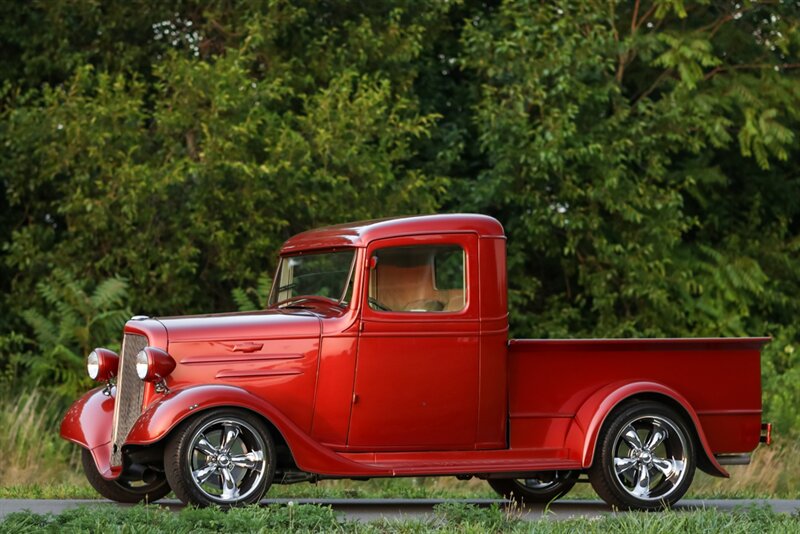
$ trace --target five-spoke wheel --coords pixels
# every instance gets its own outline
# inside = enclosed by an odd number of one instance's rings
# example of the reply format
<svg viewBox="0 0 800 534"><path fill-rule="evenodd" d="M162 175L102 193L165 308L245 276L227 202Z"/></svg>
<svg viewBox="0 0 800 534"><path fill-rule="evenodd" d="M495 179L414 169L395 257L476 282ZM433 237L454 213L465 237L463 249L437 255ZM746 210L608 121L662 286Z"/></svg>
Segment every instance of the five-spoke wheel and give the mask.
<svg viewBox="0 0 800 534"><path fill-rule="evenodd" d="M165 462L167 477L174 492L183 502L201 505L217 504L223 506L233 506L258 502L271 484L275 468L275 448L268 430L260 419L250 413L228 410L213 410L194 419L174 433L165 450Z"/></svg>
<svg viewBox="0 0 800 534"><path fill-rule="evenodd" d="M551 471L538 473L529 478L519 479L488 479L489 485L498 493L507 499L516 501L522 504L548 503L563 496L571 490L578 478L578 472L570 471Z"/></svg>
<svg viewBox="0 0 800 534"><path fill-rule="evenodd" d="M607 502L621 508L650 509L670 506L684 495L692 481L696 464L692 435L682 417L670 408L658 403L647 401L628 404L614 412L600 434L593 464L589 471L590 480L596 492Z"/></svg>

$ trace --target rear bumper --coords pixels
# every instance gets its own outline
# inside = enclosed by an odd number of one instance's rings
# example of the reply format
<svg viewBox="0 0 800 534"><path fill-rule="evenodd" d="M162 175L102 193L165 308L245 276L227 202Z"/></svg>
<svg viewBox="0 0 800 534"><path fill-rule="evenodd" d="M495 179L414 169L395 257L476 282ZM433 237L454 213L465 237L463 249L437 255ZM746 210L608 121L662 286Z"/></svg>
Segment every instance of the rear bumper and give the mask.
<svg viewBox="0 0 800 534"><path fill-rule="evenodd" d="M749 465L751 461L751 454L747 453L742 454L719 454L715 455L717 462L721 465Z"/></svg>

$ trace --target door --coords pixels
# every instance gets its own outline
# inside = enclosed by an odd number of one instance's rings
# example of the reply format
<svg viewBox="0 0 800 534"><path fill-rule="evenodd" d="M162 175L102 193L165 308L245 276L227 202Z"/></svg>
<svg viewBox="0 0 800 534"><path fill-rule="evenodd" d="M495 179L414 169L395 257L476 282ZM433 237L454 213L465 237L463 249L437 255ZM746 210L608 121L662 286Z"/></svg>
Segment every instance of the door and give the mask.
<svg viewBox="0 0 800 534"><path fill-rule="evenodd" d="M362 303L362 311L348 447L354 450L378 451L472 449L476 440L479 371L478 358L479 337L477 236L473 234L439 234L379 240L369 245L367 252L369 266Z"/></svg>

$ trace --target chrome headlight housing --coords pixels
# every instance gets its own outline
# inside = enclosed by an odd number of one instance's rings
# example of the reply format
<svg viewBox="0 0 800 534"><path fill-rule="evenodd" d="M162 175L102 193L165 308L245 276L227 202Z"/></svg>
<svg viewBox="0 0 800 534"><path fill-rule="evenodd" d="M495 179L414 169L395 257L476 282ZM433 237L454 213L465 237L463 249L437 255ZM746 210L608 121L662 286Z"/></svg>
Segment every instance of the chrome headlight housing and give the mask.
<svg viewBox="0 0 800 534"><path fill-rule="evenodd" d="M94 380L101 381L109 380L117 375L119 363L119 358L117 354L110 350L102 348L96 348L88 355L86 363L88 376Z"/></svg>
<svg viewBox="0 0 800 534"><path fill-rule="evenodd" d="M142 380L150 382L157 382L169 375L176 368L176 361L166 352L158 348L147 346L136 355L135 364L137 376Z"/></svg>

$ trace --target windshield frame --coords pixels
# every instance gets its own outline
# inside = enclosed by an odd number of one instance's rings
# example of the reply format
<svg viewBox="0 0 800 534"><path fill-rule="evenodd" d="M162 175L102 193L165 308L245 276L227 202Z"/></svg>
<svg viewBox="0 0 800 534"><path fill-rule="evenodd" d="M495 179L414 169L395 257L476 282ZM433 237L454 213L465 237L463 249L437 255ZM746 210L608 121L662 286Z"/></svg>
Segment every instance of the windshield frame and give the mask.
<svg viewBox="0 0 800 534"><path fill-rule="evenodd" d="M290 254L280 255L278 263L275 270L275 274L267 301L267 309L273 309L283 307L287 304L299 300L323 300L339 307L346 310L356 298L354 293L349 302L344 302L352 286L355 294L354 279L355 269L358 258L358 247L352 247L348 246L323 249L306 250ZM273 302L273 295L277 300L277 294L280 288L280 271L284 261L295 257L328 254L347 251L352 252L352 257L341 295L336 299L322 295L305 294L303 295L298 294L282 300Z"/></svg>

